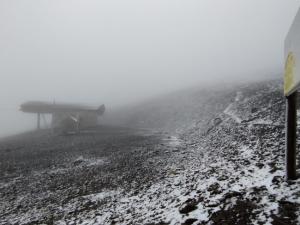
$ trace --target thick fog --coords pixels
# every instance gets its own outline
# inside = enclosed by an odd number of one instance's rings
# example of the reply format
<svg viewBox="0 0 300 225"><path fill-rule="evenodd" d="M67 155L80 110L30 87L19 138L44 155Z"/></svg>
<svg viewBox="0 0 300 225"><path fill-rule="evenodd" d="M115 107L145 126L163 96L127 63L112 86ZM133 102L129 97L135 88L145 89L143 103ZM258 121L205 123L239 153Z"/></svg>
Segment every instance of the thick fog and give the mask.
<svg viewBox="0 0 300 225"><path fill-rule="evenodd" d="M29 100L39 100L65 102L78 102L99 105L103 103L109 108L144 99L180 88L198 84L211 84L215 82L258 79L281 75L283 68L283 42L292 21L300 5L300 1L286 0L218 0L192 0L188 1L176 0L136 0L78 1L70 0L28 1L0 0L0 7L0 125L0 137L35 127L35 117L18 111L20 103Z"/></svg>

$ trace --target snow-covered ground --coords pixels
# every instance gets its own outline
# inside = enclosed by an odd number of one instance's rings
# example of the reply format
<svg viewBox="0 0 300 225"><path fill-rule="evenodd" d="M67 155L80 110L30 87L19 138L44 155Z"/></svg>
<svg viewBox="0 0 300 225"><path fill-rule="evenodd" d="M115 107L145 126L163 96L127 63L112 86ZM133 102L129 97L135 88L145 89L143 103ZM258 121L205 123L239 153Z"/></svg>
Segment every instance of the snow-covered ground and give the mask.
<svg viewBox="0 0 300 225"><path fill-rule="evenodd" d="M161 142L142 147L136 144L129 156L136 154L148 154L153 156L143 158L139 168L157 168L158 179L136 183L138 179L131 179L130 189L120 185L104 188L100 191L69 198L59 209L60 213L51 220L51 224L136 224L159 225L218 224L256 224L260 225L271 224L300 224L300 180L286 182L285 177L284 164L284 119L285 105L280 81L269 81L237 88L233 90L224 90L211 96L200 94L196 92L181 94L188 99L175 97L172 101L169 97L159 101L156 106L152 101L150 109L138 110L140 117L130 117L128 121L137 126L143 121L143 126L153 129L157 126L160 131L166 126L164 133L158 133L161 137ZM110 157L90 158L79 156L73 160L77 167L86 168L97 166L102 168L113 162ZM18 218L15 224L28 224L35 219L24 214L23 219ZM129 167L124 168L136 167L133 160L129 160ZM145 137L151 137L151 132L145 132ZM41 209L35 209L37 214L43 213ZM190 99L190 95L195 95L194 99ZM144 176L149 176L146 169ZM137 115L136 111L131 115ZM172 108L174 101L176 105Z"/></svg>
<svg viewBox="0 0 300 225"><path fill-rule="evenodd" d="M102 208L89 212L94 215L101 211L101 215L86 219L84 215L78 216L84 224L109 224L113 221L117 224L255 224L300 224L300 180L285 182L284 163L284 102L278 81L264 84L241 88L225 109L214 115L218 122L207 122L207 126L201 127L195 125L181 134L182 140L178 141L175 137L170 138L170 144L182 145L179 152L174 153L168 165L166 178L136 193L125 193L110 197L109 202Z"/></svg>

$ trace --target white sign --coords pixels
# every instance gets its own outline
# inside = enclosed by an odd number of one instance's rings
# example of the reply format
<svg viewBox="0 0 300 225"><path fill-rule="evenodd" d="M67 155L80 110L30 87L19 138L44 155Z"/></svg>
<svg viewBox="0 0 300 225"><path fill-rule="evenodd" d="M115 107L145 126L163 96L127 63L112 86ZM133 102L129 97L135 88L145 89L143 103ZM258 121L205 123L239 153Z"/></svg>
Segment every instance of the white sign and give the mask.
<svg viewBox="0 0 300 225"><path fill-rule="evenodd" d="M286 62L285 66L284 85L284 92L285 96L288 96L297 90L300 85L300 8L295 18L286 38L285 43L285 56Z"/></svg>

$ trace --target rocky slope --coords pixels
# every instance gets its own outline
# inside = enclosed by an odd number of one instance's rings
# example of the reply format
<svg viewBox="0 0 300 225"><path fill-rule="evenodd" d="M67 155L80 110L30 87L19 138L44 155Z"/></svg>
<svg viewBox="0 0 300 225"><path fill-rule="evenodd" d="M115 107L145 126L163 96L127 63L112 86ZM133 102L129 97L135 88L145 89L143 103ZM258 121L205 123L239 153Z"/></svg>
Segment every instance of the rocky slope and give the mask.
<svg viewBox="0 0 300 225"><path fill-rule="evenodd" d="M126 106L109 113L106 117L106 123L134 127L144 128L165 131L174 134L184 133L188 129L196 124L200 128L202 125L202 121L210 120L213 116L221 111L223 111L235 96L235 92L232 91L233 87L230 85L219 85L212 90L212 87L195 87L174 92L139 103Z"/></svg>
<svg viewBox="0 0 300 225"><path fill-rule="evenodd" d="M141 142L134 142L129 149L122 151L127 156L120 159L128 163L126 167L118 166L119 171L113 174L115 181L126 181L115 177L122 177L123 173L130 174L129 185L109 185L78 195L71 194L63 203L59 201L59 215L49 211L45 213L37 207L31 212L51 218L46 220L39 219L33 220L25 210L16 208L13 215L2 207L2 222L21 224L47 223L58 224L146 224L150 225L179 224L300 224L300 179L287 183L284 178L284 118L285 106L281 82L276 80L251 84L232 88L224 87L212 95L206 90L189 90L160 98L128 110L119 122L136 127L145 127L176 134L172 136L160 132L149 135L144 132L139 133ZM4 193L0 196L8 203L27 198L25 194L21 196L11 195L11 200ZM117 155L125 145L116 144L115 148ZM93 182L101 178L98 176L92 176ZM53 187L48 193L56 192L57 187ZM0 193L8 190L3 185ZM143 149L139 146L145 143L149 143ZM115 143L122 143L118 137ZM83 168L81 177L86 175ZM77 187L81 191L80 181ZM136 154L142 156L135 159ZM135 164L135 160L141 163ZM151 141L147 141L150 136Z"/></svg>
<svg viewBox="0 0 300 225"><path fill-rule="evenodd" d="M284 178L284 119L285 105L280 81L269 81L240 87L235 90L227 91L220 95L211 96L205 100L201 99L201 112L198 117L190 117L189 126L178 133L180 140L177 147L179 151L172 154L166 167L166 178L150 186L142 187L138 193L129 193L122 196L110 196L111 201L104 208L95 210L90 219L84 220L88 224L108 224L112 222L118 224L299 224L300 207L300 180L286 182ZM178 109L166 109L162 114L169 114L171 119L166 120L173 120L172 113L183 113L194 115L198 113L190 110L186 107ZM148 123L159 120L161 115L154 113ZM178 124L187 122L179 116L176 120ZM136 125L141 121L145 121L143 117L136 117ZM152 105L153 111L158 110L161 103L156 107ZM99 216L94 216L97 211L103 213ZM146 115L148 110L143 109Z"/></svg>

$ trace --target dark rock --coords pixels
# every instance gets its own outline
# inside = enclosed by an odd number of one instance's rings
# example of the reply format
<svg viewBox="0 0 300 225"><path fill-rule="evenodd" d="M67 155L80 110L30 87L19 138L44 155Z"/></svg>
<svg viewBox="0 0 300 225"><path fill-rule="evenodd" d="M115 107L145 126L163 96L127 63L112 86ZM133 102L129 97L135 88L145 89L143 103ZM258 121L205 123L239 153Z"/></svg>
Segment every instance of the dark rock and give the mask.
<svg viewBox="0 0 300 225"><path fill-rule="evenodd" d="M255 165L260 169L262 169L264 166L264 164L262 163L256 163Z"/></svg>
<svg viewBox="0 0 300 225"><path fill-rule="evenodd" d="M187 214L192 211L196 209L197 209L197 205L199 202L198 200L194 199L189 199L181 205L179 209L179 212L182 214Z"/></svg>
<svg viewBox="0 0 300 225"><path fill-rule="evenodd" d="M278 185L281 181L282 183L282 177L280 176L274 176L272 180L272 183L276 185Z"/></svg>
<svg viewBox="0 0 300 225"><path fill-rule="evenodd" d="M216 179L219 181L223 181L228 180L228 176L224 175L221 176Z"/></svg>
<svg viewBox="0 0 300 225"><path fill-rule="evenodd" d="M144 225L169 225L169 223L161 221L157 223L148 223Z"/></svg>
<svg viewBox="0 0 300 225"><path fill-rule="evenodd" d="M196 223L197 219L191 218L188 219L183 223L180 225L192 225L195 221Z"/></svg>
<svg viewBox="0 0 300 225"><path fill-rule="evenodd" d="M258 111L258 108L254 107L255 108L251 108L251 113L254 113Z"/></svg>
<svg viewBox="0 0 300 225"><path fill-rule="evenodd" d="M253 193L258 194L262 192L265 192L269 190L265 187L267 186L261 186L259 187L254 187L252 188L253 192Z"/></svg>
<svg viewBox="0 0 300 225"><path fill-rule="evenodd" d="M221 201L224 202L228 199L235 197L241 197L245 194L244 193L235 191L230 192L226 193Z"/></svg>
<svg viewBox="0 0 300 225"><path fill-rule="evenodd" d="M249 201L245 201L239 200L235 203L237 204L227 209L222 209L218 211L213 213L210 218L210 221L214 224L226 225L237 224L251 224L251 218L253 218L255 209L256 209L256 205Z"/></svg>
<svg viewBox="0 0 300 225"><path fill-rule="evenodd" d="M215 183L211 185L210 185L207 190L209 191L211 195L213 195L220 194L222 191L220 187L219 183Z"/></svg>
<svg viewBox="0 0 300 225"><path fill-rule="evenodd" d="M279 203L279 211L277 215L272 215L273 223L274 225L289 224L298 224L297 221L297 213L299 209L300 205L296 203L294 203L284 200L280 200Z"/></svg>

